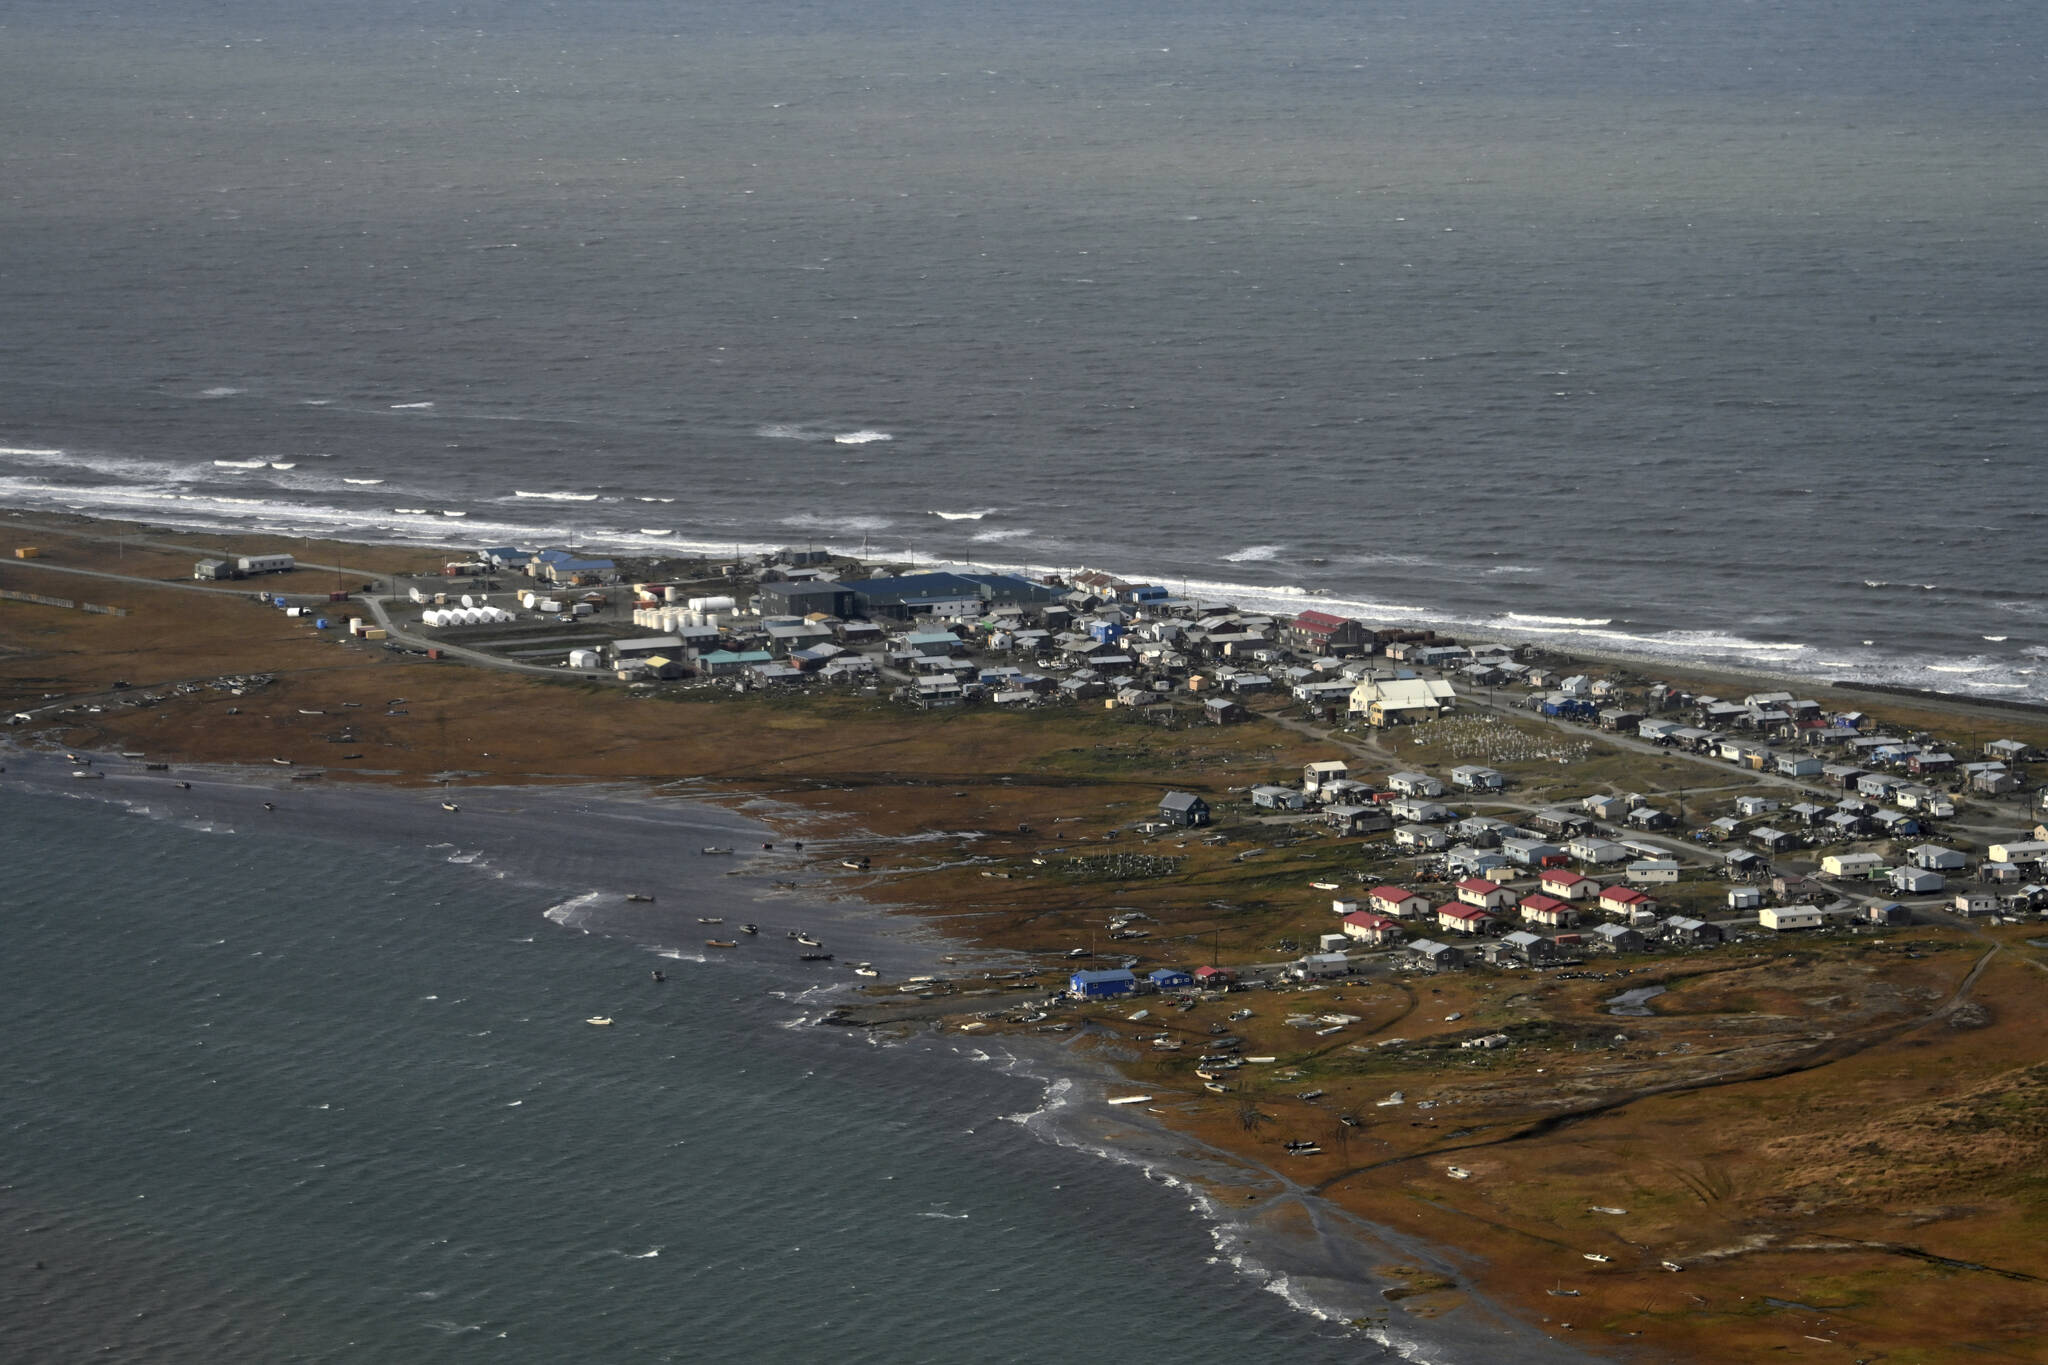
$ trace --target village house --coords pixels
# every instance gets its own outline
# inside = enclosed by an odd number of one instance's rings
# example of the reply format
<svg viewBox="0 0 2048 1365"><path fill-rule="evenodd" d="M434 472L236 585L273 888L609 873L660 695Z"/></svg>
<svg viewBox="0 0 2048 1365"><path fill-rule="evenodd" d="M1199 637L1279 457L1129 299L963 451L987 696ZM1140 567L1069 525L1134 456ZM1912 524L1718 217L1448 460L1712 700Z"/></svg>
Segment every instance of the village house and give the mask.
<svg viewBox="0 0 2048 1365"><path fill-rule="evenodd" d="M1458 821L1453 828L1453 835L1478 847L1496 847L1500 839L1513 830L1513 826L1504 821L1490 817L1472 816Z"/></svg>
<svg viewBox="0 0 2048 1365"><path fill-rule="evenodd" d="M1455 888L1458 901L1467 905L1488 910L1497 910L1513 906L1518 898L1516 893L1486 878L1468 878L1457 883Z"/></svg>
<svg viewBox="0 0 2048 1365"><path fill-rule="evenodd" d="M1622 844L1593 835L1582 834L1572 839L1565 849L1575 861L1594 866L1602 866L1625 861L1629 858L1629 851Z"/></svg>
<svg viewBox="0 0 2048 1365"><path fill-rule="evenodd" d="M1567 859L1562 847L1539 839L1520 837L1503 837L1500 844L1501 854L1511 863L1525 867L1536 868L1560 866Z"/></svg>
<svg viewBox="0 0 2048 1365"><path fill-rule="evenodd" d="M1655 903L1646 893L1631 887L1609 887L1601 891L1597 902L1601 910L1611 913L1632 916L1655 908Z"/></svg>
<svg viewBox="0 0 2048 1365"><path fill-rule="evenodd" d="M1821 861L1821 871L1824 875L1841 878L1864 878L1885 867L1885 859L1878 854L1867 852L1846 852L1824 856Z"/></svg>
<svg viewBox="0 0 2048 1365"><path fill-rule="evenodd" d="M1381 832L1394 827L1393 816L1380 807L1341 803L1324 806L1323 813L1325 823L1343 835L1360 835Z"/></svg>
<svg viewBox="0 0 2048 1365"><path fill-rule="evenodd" d="M1568 901L1596 898L1601 890L1600 885L1582 874L1566 869L1552 869L1542 873L1539 878L1539 888L1544 894Z"/></svg>
<svg viewBox="0 0 2048 1365"><path fill-rule="evenodd" d="M1941 873L1916 867L1909 866L1892 869L1889 880L1892 889L1899 894L1930 894L1940 892L1946 888L1947 882Z"/></svg>
<svg viewBox="0 0 2048 1365"><path fill-rule="evenodd" d="M1631 863L1625 870L1625 875L1630 884L1641 885L1676 883L1680 876L1680 864L1674 860L1666 859L1647 859Z"/></svg>
<svg viewBox="0 0 2048 1365"><path fill-rule="evenodd" d="M1787 931L1819 928L1824 923L1824 916L1818 908L1806 905L1763 907L1758 911L1758 921L1761 927L1775 931Z"/></svg>
<svg viewBox="0 0 2048 1365"><path fill-rule="evenodd" d="M1757 909L1763 904L1764 894L1761 887L1731 887L1726 894L1726 901L1729 908L1736 911Z"/></svg>
<svg viewBox="0 0 2048 1365"><path fill-rule="evenodd" d="M1664 920L1662 937L1665 941L1679 946L1698 947L1717 945L1723 941L1723 931L1718 925L1699 919L1673 915Z"/></svg>
<svg viewBox="0 0 2048 1365"><path fill-rule="evenodd" d="M1999 898L1995 893L1984 891L1962 891L1957 893L1952 903L1955 913L1969 917L1996 913L1999 908Z"/></svg>
<svg viewBox="0 0 2048 1365"><path fill-rule="evenodd" d="M1559 959L1562 955L1556 944L1549 939L1524 930L1510 931L1499 942L1499 949L1513 959L1535 966L1547 965Z"/></svg>
<svg viewBox="0 0 2048 1365"><path fill-rule="evenodd" d="M1625 925L1613 924L1601 924L1594 927L1585 938L1589 946L1600 950L1618 953L1634 953L1643 951L1646 945L1645 936L1639 930Z"/></svg>
<svg viewBox="0 0 2048 1365"><path fill-rule="evenodd" d="M1420 918L1429 911L1429 902L1426 898L1405 888L1391 885L1382 885L1373 888L1367 895L1367 900L1372 910L1383 915L1405 918Z"/></svg>
<svg viewBox="0 0 2048 1365"><path fill-rule="evenodd" d="M1580 919L1577 910L1564 902L1547 895L1535 894L1522 898L1517 908L1523 922L1553 929L1564 929L1574 927Z"/></svg>
<svg viewBox="0 0 2048 1365"><path fill-rule="evenodd" d="M1628 825L1632 828L1646 830L1656 830L1669 827L1675 823L1671 815L1654 807L1642 806L1631 810L1625 818Z"/></svg>
<svg viewBox="0 0 2048 1365"><path fill-rule="evenodd" d="M1353 691L1349 708L1351 714L1364 717L1369 725L1380 728L1433 719L1454 704L1456 693L1448 681L1415 679L1385 680L1366 678Z"/></svg>
<svg viewBox="0 0 2048 1365"><path fill-rule="evenodd" d="M1491 791L1504 789L1507 779L1497 770L1479 765L1461 765L1451 769L1451 780L1453 785L1462 790L1475 791Z"/></svg>
<svg viewBox="0 0 2048 1365"><path fill-rule="evenodd" d="M1131 971L1123 969L1077 971L1070 976L1068 995L1075 999L1085 1000L1109 998L1132 994L1137 991L1137 979Z"/></svg>
<svg viewBox="0 0 2048 1365"><path fill-rule="evenodd" d="M1909 863L1916 868L1938 871L1950 871L1962 869L1967 865L1965 855L1956 850L1933 844L1922 844L1909 849L1907 855Z"/></svg>
<svg viewBox="0 0 2048 1365"><path fill-rule="evenodd" d="M1404 936L1400 923L1392 917L1361 911L1345 915L1341 921L1343 934L1368 946L1381 947L1401 941Z"/></svg>
<svg viewBox="0 0 2048 1365"><path fill-rule="evenodd" d="M1394 819L1420 823L1450 823L1458 818L1456 810L1444 804L1423 798L1400 798L1386 803L1385 808Z"/></svg>
<svg viewBox="0 0 2048 1365"><path fill-rule="evenodd" d="M1465 904L1448 903L1438 907L1436 915L1437 925L1441 931L1481 936L1495 921L1495 917L1477 906Z"/></svg>
<svg viewBox="0 0 2048 1365"><path fill-rule="evenodd" d="M1388 789L1404 796L1417 797L1436 797L1444 794L1444 784L1434 776L1410 771L1390 773L1386 784Z"/></svg>
<svg viewBox="0 0 2048 1365"><path fill-rule="evenodd" d="M1465 952L1446 944L1428 939L1418 939L1410 942L1406 950L1406 959L1411 966L1438 971L1460 969L1466 964Z"/></svg>
<svg viewBox="0 0 2048 1365"><path fill-rule="evenodd" d="M1210 808L1206 800L1197 795L1179 792L1169 792L1161 800L1158 808L1161 819L1176 827L1205 827L1210 821Z"/></svg>
<svg viewBox="0 0 2048 1365"><path fill-rule="evenodd" d="M1293 788L1269 785L1259 785L1251 788L1250 795L1254 808L1287 811L1298 811L1304 808L1306 799L1303 793Z"/></svg>
<svg viewBox="0 0 2048 1365"><path fill-rule="evenodd" d="M1405 824L1394 827L1394 840L1397 846L1405 850L1421 852L1436 852L1449 848L1450 836L1441 828L1427 825Z"/></svg>
<svg viewBox="0 0 2048 1365"><path fill-rule="evenodd" d="M1323 760L1308 763L1304 766L1302 788L1303 792L1312 798L1317 796L1326 785L1349 778L1348 764L1342 760Z"/></svg>
<svg viewBox="0 0 2048 1365"><path fill-rule="evenodd" d="M1369 652L1375 641L1374 633L1357 620L1312 610L1299 613L1280 630L1280 642L1298 653L1311 657L1339 657Z"/></svg>

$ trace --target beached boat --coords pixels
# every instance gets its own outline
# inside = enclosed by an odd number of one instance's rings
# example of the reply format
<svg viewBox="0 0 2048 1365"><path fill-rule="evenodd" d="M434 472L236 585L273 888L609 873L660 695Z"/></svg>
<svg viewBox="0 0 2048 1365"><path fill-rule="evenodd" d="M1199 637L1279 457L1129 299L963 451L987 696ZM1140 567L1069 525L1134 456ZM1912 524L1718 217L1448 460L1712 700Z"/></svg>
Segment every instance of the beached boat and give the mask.
<svg viewBox="0 0 2048 1365"><path fill-rule="evenodd" d="M705 846L701 851L703 855L730 855L733 851L732 847L713 846Z"/></svg>
<svg viewBox="0 0 2048 1365"><path fill-rule="evenodd" d="M1340 883L1324 881L1317 881L1310 884L1313 889L1328 891L1334 891L1340 889Z"/></svg>
<svg viewBox="0 0 2048 1365"><path fill-rule="evenodd" d="M459 810L459 806L455 803L450 801L443 801L441 804L442 809L449 812L455 812Z"/></svg>
<svg viewBox="0 0 2048 1365"><path fill-rule="evenodd" d="M833 960L833 954L826 952L801 954L799 960L807 962L828 962Z"/></svg>
<svg viewBox="0 0 2048 1365"><path fill-rule="evenodd" d="M760 932L758 925L751 923L747 923L740 926L741 932L748 935L756 935Z"/></svg>
<svg viewBox="0 0 2048 1365"><path fill-rule="evenodd" d="M867 964L863 963L854 965L852 969L856 975L867 977L875 977L879 975L878 970Z"/></svg>
<svg viewBox="0 0 2048 1365"><path fill-rule="evenodd" d="M629 902L646 903L654 901L655 897L651 894L645 893L628 893L624 898Z"/></svg>
<svg viewBox="0 0 2048 1365"><path fill-rule="evenodd" d="M822 946L819 941L805 933L800 933L796 935L795 941L805 946L814 947Z"/></svg>
<svg viewBox="0 0 2048 1365"><path fill-rule="evenodd" d="M610 1017L602 1016L593 1016L586 1019L586 1023L590 1025L604 1027L609 1027L613 1025L613 1021Z"/></svg>
<svg viewBox="0 0 2048 1365"><path fill-rule="evenodd" d="M737 947L737 941L706 939L705 944L709 948L731 949Z"/></svg>
<svg viewBox="0 0 2048 1365"><path fill-rule="evenodd" d="M724 922L722 917L703 917L699 916L696 921L701 925L718 925Z"/></svg>
<svg viewBox="0 0 2048 1365"><path fill-rule="evenodd" d="M1106 1102L1111 1105L1125 1105L1147 1103L1154 1098L1150 1095L1132 1095L1134 1096L1112 1097L1107 1098Z"/></svg>

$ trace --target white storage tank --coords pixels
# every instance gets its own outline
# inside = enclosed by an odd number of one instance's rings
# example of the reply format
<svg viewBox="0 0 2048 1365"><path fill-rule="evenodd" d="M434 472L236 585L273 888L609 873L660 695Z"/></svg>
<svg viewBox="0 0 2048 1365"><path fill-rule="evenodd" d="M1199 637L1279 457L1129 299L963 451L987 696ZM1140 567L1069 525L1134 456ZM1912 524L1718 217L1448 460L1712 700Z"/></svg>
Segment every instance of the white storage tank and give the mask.
<svg viewBox="0 0 2048 1365"><path fill-rule="evenodd" d="M580 669L594 669L600 666L600 657L597 651L588 649L580 649L571 651L568 657L568 665L573 668Z"/></svg>
<svg viewBox="0 0 2048 1365"><path fill-rule="evenodd" d="M676 603L684 601L683 590L676 586L670 585L663 588L662 593L664 600L670 603Z"/></svg>
<svg viewBox="0 0 2048 1365"><path fill-rule="evenodd" d="M530 591L521 593L519 600L522 606L530 610L534 609L537 599L537 595Z"/></svg>
<svg viewBox="0 0 2048 1365"><path fill-rule="evenodd" d="M737 605L733 597L728 595L691 598L688 604L691 610L706 612L729 612L735 610Z"/></svg>
<svg viewBox="0 0 2048 1365"><path fill-rule="evenodd" d="M471 594L463 594L460 598L460 605L464 608L470 608L477 605Z"/></svg>

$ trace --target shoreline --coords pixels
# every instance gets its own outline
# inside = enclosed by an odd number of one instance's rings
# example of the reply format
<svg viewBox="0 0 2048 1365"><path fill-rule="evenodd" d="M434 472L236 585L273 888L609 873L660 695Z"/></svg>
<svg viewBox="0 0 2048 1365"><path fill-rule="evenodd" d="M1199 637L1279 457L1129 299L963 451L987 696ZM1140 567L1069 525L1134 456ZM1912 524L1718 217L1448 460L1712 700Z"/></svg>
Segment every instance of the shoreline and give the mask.
<svg viewBox="0 0 2048 1365"><path fill-rule="evenodd" d="M1444 1276L1461 1275L1458 1253L1368 1224L1277 1172L1108 1102L1097 1093L1128 1087L1108 1060L1060 1042L1007 1035L978 1040L944 1028L944 1015L915 1015L881 1027L901 1044L942 1049L1032 1083L1041 1091L1035 1108L994 1118L1019 1124L1040 1140L1126 1169L1182 1192L1218 1255L1248 1282L1339 1331L1369 1339L1404 1360L1434 1359L1441 1350L1470 1349L1507 1365L1564 1365L1596 1358L1562 1345L1485 1300L1438 1308L1412 1323L1382 1294L1403 1284L1370 1268L1391 1261L1420 1261ZM890 975L930 970L954 975L1004 960L924 919L836 887L825 897L775 890L773 859L741 850L736 881L721 869L712 881L657 893L659 920L622 900L634 877L578 891L583 882L533 866L500 867L513 828L486 833L422 847L449 850L445 861L562 896L542 914L556 928L620 939L663 963L707 965L707 950L693 945L681 901L694 895L739 894L758 906L766 941L792 912L829 944L854 943ZM371 847L449 831L409 823L430 814L419 788L370 784L360 791L311 789L256 765L181 764L166 778L121 772L118 754L91 755L115 780L74 788L61 754L21 746L0 731L7 789L39 799L86 799L210 836L263 832ZM724 815L735 833L773 834L778 846L802 829L800 813L740 814L724 803L571 782L529 788L463 788L464 816L484 811L494 794L538 793L546 810L524 813L547 825L572 811L588 837L592 816L638 822L660 813L663 825L699 830L691 816ZM829 1011L860 985L834 972L812 981L778 958L771 967L797 1024L827 1028ZM201 811L158 809L172 790ZM688 854L654 861L688 866Z"/></svg>
<svg viewBox="0 0 2048 1365"><path fill-rule="evenodd" d="M622 691L547 682L351 647L275 629L281 618L254 610L243 593L164 592L166 616L192 626L169 634L210 660L220 649L278 663L277 681L238 700L211 694L128 713L108 697L109 717L75 719L114 747L177 756L184 746L255 761L264 753L331 759L318 734L340 698L412 697L406 708L359 710L364 755L380 746L379 772L351 777L329 764L336 790L364 783L419 802L430 821L441 775L460 772L465 804L491 793L616 788L639 800L708 801L735 818L767 820L777 837L874 854L873 872L831 879L831 895L853 898L856 917L910 918L947 939L1042 961L1090 935L1107 902L1190 906L1172 886L1035 874L1025 856L1057 836L1011 834L1025 817L1042 829L1072 819L1069 856L1155 802L1162 785L1191 781L1220 801L1225 787L1345 748L1377 765L1393 755L1352 735L1311 739L1272 724L1160 732L1080 708L1017 716L985 710L921 716L890 703L814 693L796 699L687 697L630 702ZM1322 1163L1316 1187L1345 1186L1315 1207L1388 1209L1393 1233L1455 1250L1481 1293L1513 1301L1530 1331L1546 1305L1530 1268L1516 1263L1529 1244L1510 1219L1478 1222L1435 1191L1421 1189L1427 1123L1377 1119L1387 1157L1358 1168L1388 1173L1348 1185ZM1234 856L1195 849L1192 887L1226 874L1242 912L1289 904L1314 871L1234 871ZM1276 1138L1234 1134L1215 1104L1174 1131L1209 1149L1252 1150ZM26 622L53 640L118 641L122 621L55 613ZM1667 1309L1643 1319L1703 1361L1728 1358ZM1316 1136L1317 1111L1275 1092L1282 1131ZM1437 1296L1470 1293L1464 1276L1449 1291L1418 1270L1423 1287L1398 1302L1434 1311ZM1270 915L1231 937L1233 954L1264 947ZM1704 1273L1686 1282L1722 1295L1756 1281L1737 1268L1714 1286ZM1161 941L1146 950L1191 964L1205 948ZM1136 1086L1161 1073L1141 1056L1120 1064ZM994 1044L999 1031L970 1042L944 1026L932 1033L954 1047ZM518 716L516 748L498 754L492 735ZM1460 1008L1492 1007L1459 982ZM1603 1348L1629 1354L1617 1324ZM1135 1031L1118 1024L1114 1046L1129 1048ZM103 643L76 655L100 662ZM1437 1227L1458 1231L1433 1243Z"/></svg>
<svg viewBox="0 0 2048 1365"><path fill-rule="evenodd" d="M1565 658L1610 663L1642 671L1693 672L1838 690L1919 688L1960 704L2011 701L2048 708L2048 643L2031 646L2019 658L2042 662L2019 670L2037 681L1992 684L1983 692L1956 691L1932 685L1956 664L1949 656L1877 653L1868 659L1818 659L1807 669L1773 668L1769 657L1818 648L1801 641L1743 641L1714 625L1671 626L1645 637L1641 650L1618 649L1597 637L1614 634L1614 620L1524 613L1520 623L1508 619L1518 613L1464 613L1451 609L1376 602L1318 587L1187 579L1192 597L1233 602L1241 609L1289 614L1306 610L1337 610L1386 627L1440 630L1466 640L1493 640L1538 649ZM357 545L424 554L448 546L448 536L375 534L375 527L341 526L333 536L242 527L228 521L196 519L189 524L131 519L114 514L31 507L2 508L11 516L129 527L191 537ZM790 540L672 541L615 533L584 540L584 549L608 548L633 558L717 558L768 553ZM1033 560L935 558L914 553L869 552L833 548L833 554L872 565L909 562L920 571L950 566L997 573L1072 575L1079 564L1048 564ZM560 539L563 529L480 522L476 523L426 522L421 530L470 532L464 544L488 538ZM1907 673L1920 681L1900 681L1892 676L1844 677L1844 667L1866 667L1879 674ZM1825 647L1837 655L1876 647L1867 640L1861 647L1843 643ZM1131 581L1178 582L1181 574L1150 578L1139 572ZM1542 604L1554 611L1570 611L1571 604L1561 601ZM2029 695L2011 699L2005 693L2030 689Z"/></svg>

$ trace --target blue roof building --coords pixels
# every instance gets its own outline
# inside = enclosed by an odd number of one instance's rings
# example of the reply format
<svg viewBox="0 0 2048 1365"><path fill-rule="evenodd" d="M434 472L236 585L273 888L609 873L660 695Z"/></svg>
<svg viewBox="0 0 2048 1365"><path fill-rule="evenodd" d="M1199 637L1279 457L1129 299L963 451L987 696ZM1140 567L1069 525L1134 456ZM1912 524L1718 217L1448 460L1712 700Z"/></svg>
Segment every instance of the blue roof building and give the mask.
<svg viewBox="0 0 2048 1365"><path fill-rule="evenodd" d="M1193 977L1183 970L1171 968L1161 968L1149 973L1148 982L1155 991L1185 989L1193 986Z"/></svg>

